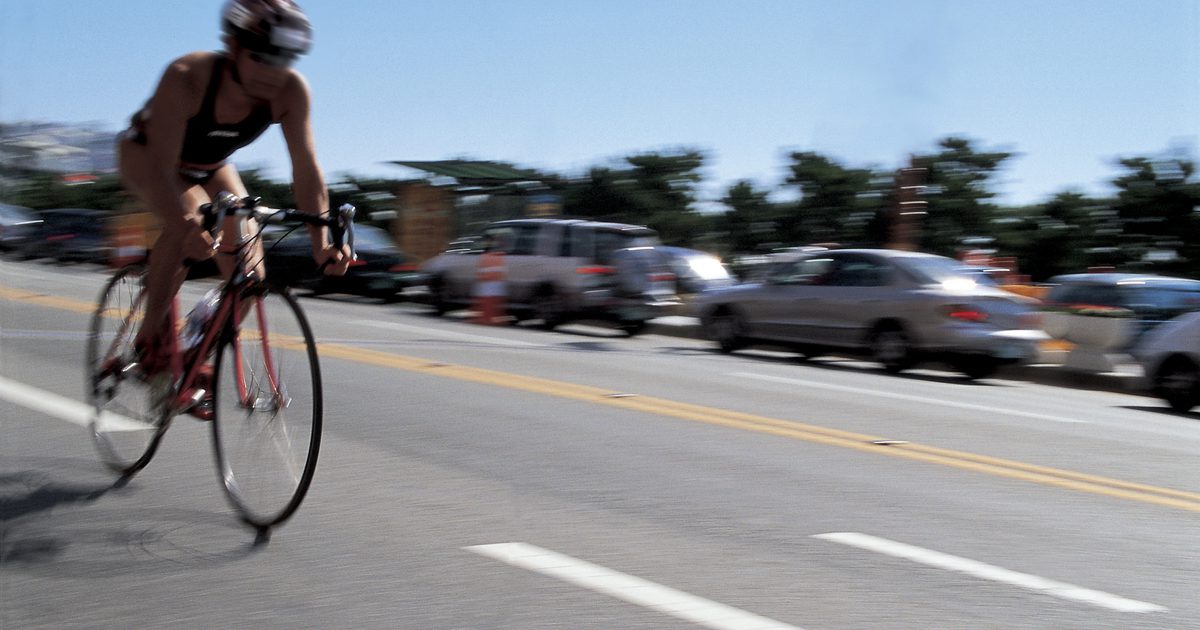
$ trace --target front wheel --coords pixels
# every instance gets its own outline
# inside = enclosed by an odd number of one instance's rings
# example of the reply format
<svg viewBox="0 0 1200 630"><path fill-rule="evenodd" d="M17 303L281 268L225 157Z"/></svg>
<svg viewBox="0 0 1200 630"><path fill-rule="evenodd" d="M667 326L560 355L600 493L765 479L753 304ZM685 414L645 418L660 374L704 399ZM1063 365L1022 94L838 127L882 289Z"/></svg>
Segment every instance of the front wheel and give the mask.
<svg viewBox="0 0 1200 630"><path fill-rule="evenodd" d="M219 476L227 497L245 522L260 529L274 526L288 519L301 504L314 474L320 444L323 402L317 351L309 325L295 298L289 292L263 288L260 295L244 297L240 324L227 333L215 357L213 437Z"/></svg>
<svg viewBox="0 0 1200 630"><path fill-rule="evenodd" d="M706 323L706 336L717 344L720 351L724 353L731 353L745 346L743 337L744 325L741 318L734 312L727 310L721 310L710 317Z"/></svg>
<svg viewBox="0 0 1200 630"><path fill-rule="evenodd" d="M111 469L124 475L132 475L146 466L154 455L169 420L166 403L172 391L172 384L168 373L147 379L135 361L134 338L145 313L144 266L132 265L119 269L104 286L92 317L87 342L85 371L86 397L92 408L89 428L102 460Z"/></svg>
<svg viewBox="0 0 1200 630"><path fill-rule="evenodd" d="M886 324L881 326L873 333L870 346L873 359L880 364L886 372L896 374L912 366L913 360L913 353L908 336L900 326L895 324Z"/></svg>

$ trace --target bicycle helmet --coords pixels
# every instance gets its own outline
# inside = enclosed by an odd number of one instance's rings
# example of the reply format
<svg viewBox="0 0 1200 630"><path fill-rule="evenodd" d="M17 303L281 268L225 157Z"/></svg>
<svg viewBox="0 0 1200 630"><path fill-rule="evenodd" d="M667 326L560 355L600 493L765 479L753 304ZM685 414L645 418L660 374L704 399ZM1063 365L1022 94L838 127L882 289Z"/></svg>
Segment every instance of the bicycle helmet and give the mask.
<svg viewBox="0 0 1200 630"><path fill-rule="evenodd" d="M293 0L228 0L222 12L221 23L222 31L245 49L284 64L294 60L310 50L312 38L312 27L305 14Z"/></svg>

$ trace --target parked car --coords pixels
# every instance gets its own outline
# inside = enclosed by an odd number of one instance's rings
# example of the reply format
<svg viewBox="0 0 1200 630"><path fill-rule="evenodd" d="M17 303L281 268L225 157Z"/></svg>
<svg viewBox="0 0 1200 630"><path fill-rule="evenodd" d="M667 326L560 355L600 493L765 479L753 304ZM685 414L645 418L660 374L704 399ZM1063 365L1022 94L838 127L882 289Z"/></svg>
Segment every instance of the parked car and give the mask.
<svg viewBox="0 0 1200 630"><path fill-rule="evenodd" d="M613 322L630 335L641 333L648 320L663 314L677 305L674 276L654 248L660 244L656 231L642 226L571 219L520 219L492 223L484 229L484 241L500 243L505 256L505 281L507 310L518 319L538 320L546 330L572 320L593 319ZM480 248L457 247L425 262L421 268L429 278L430 299L438 314L470 305L479 261Z"/></svg>
<svg viewBox="0 0 1200 630"><path fill-rule="evenodd" d="M425 285L423 278L417 270L417 264L400 249L386 230L368 225L355 225L355 245L357 260L351 264L344 276L327 276L320 272L313 257L308 231L304 229L293 230L269 225L264 233L268 281L309 290L316 294L329 293L343 293L377 298L388 302L403 299L406 292L413 287Z"/></svg>
<svg viewBox="0 0 1200 630"><path fill-rule="evenodd" d="M1047 309L1100 307L1129 309L1136 320L1135 330L1127 347L1133 347L1146 332L1163 323L1184 313L1200 310L1200 281L1188 279L1149 274L1117 273L1083 273L1054 276L1047 281L1050 287L1043 303Z"/></svg>
<svg viewBox="0 0 1200 630"><path fill-rule="evenodd" d="M24 207L0 203L0 251L27 258L29 248L41 230L42 219L31 210Z"/></svg>
<svg viewBox="0 0 1200 630"><path fill-rule="evenodd" d="M1148 331L1132 350L1132 354L1142 366L1148 388L1165 401L1176 411L1186 412L1200 404L1200 312L1190 312L1174 318Z"/></svg>
<svg viewBox="0 0 1200 630"><path fill-rule="evenodd" d="M112 245L109 232L111 212L97 209L71 208L46 210L41 212L42 226L39 243L34 243L31 248L36 248L32 253L33 257L43 257L52 258L64 262L89 262L102 263L107 262L110 256Z"/></svg>
<svg viewBox="0 0 1200 630"><path fill-rule="evenodd" d="M989 376L1002 364L1023 361L1036 356L1037 344L1048 336L1041 330L1035 301L980 282L977 274L956 260L935 255L894 250L849 249L799 252L773 265L761 281L711 291L697 298L703 331L726 353L749 345L774 345L790 347L809 357L828 352L867 353L891 372L899 372L923 360L944 360L973 379Z"/></svg>

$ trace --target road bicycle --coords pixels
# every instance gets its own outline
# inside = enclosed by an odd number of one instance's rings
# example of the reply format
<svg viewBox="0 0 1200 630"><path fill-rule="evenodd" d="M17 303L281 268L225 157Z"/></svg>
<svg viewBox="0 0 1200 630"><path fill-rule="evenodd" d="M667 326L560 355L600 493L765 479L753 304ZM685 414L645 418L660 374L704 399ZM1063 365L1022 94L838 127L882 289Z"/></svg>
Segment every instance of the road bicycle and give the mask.
<svg viewBox="0 0 1200 630"><path fill-rule="evenodd" d="M155 362L169 367L153 373L144 368L152 357L140 356L132 343L146 307L145 264L134 263L117 270L104 286L91 321L86 364L87 396L94 409L89 427L104 463L127 478L148 465L176 414L188 413L211 423L217 470L224 492L244 522L263 531L287 520L300 505L312 481L321 441L323 401L318 355L310 325L296 298L284 287L276 287L261 276L260 243L267 224L282 224L295 229L307 225L328 227L336 248L347 242L353 252L353 206L346 205L324 216L264 207L254 198L241 199L224 192L215 202L201 207L205 228L215 234L222 222L236 225L232 250L236 261L234 274L218 286L218 302L199 339L188 348L181 348L177 334L166 335ZM170 322L178 322L178 296L170 303Z"/></svg>

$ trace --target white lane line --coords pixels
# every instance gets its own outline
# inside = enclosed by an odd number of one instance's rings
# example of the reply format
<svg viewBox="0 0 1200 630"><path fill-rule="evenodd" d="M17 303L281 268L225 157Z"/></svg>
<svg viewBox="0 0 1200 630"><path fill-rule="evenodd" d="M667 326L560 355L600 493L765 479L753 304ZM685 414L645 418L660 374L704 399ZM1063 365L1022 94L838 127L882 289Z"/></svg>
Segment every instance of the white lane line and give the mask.
<svg viewBox="0 0 1200 630"><path fill-rule="evenodd" d="M884 392L870 389L832 384L806 380L743 372L733 372L728 375L740 377L841 392L922 403L975 411L1064 423L1073 423L1086 424L1091 422L1084 420L1015 410L991 406L942 400L935 398L889 392Z"/></svg>
<svg viewBox="0 0 1200 630"><path fill-rule="evenodd" d="M92 406L48 391L5 378L0 377L0 398L35 411L84 427L89 427L94 411ZM105 411L100 422L109 431L141 431L151 427L145 423Z"/></svg>
<svg viewBox="0 0 1200 630"><path fill-rule="evenodd" d="M930 566L966 574L982 579L999 582L1044 593L1062 599L1075 601L1123 612L1145 613L1167 611L1164 607L1155 604L1134 600L1041 577L1017 572L980 562L856 532L840 532L816 535L812 537L909 560Z"/></svg>
<svg viewBox="0 0 1200 630"><path fill-rule="evenodd" d="M18 405L85 427L89 424L93 411L91 406L56 394L15 381L0 377L0 397Z"/></svg>
<svg viewBox="0 0 1200 630"><path fill-rule="evenodd" d="M630 575L622 573L559 553L520 542L470 546L463 549L515 566L553 577L631 603L645 607L716 630L800 630L799 628Z"/></svg>
<svg viewBox="0 0 1200 630"><path fill-rule="evenodd" d="M521 347L545 347L545 344L540 344L458 332L443 331L435 329L390 322L371 320L354 320L347 323L352 326L356 325L400 332L409 332L446 338L486 343L494 345Z"/></svg>

